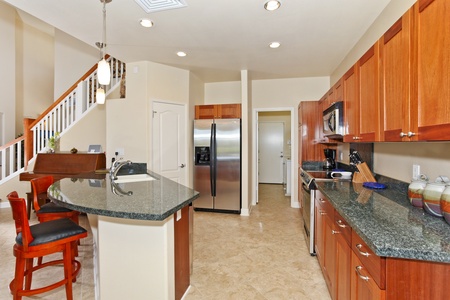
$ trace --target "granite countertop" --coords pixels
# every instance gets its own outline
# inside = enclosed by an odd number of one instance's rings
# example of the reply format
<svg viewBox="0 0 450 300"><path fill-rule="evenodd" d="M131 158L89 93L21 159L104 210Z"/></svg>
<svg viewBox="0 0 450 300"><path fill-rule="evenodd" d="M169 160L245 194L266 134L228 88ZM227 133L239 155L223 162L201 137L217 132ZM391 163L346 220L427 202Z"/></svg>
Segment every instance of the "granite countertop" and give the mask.
<svg viewBox="0 0 450 300"><path fill-rule="evenodd" d="M109 176L105 175L103 179L70 178L66 178L56 182L48 189L49 198L56 203L65 207L89 214L93 214L121 218L145 220L153 220L160 221L165 219L180 209L188 205L199 196L199 193L191 189L148 170L148 174L155 178L155 180L147 181L122 183L116 184L115 193L114 192ZM119 194L123 191L125 195Z"/></svg>
<svg viewBox="0 0 450 300"><path fill-rule="evenodd" d="M318 188L330 201L333 206L355 231L377 255L384 257L392 257L450 263L450 227L443 218L437 218L426 213L423 209L414 207L409 202L404 184L378 180L388 186L386 190L372 190L355 183L335 181L331 182L316 182Z"/></svg>

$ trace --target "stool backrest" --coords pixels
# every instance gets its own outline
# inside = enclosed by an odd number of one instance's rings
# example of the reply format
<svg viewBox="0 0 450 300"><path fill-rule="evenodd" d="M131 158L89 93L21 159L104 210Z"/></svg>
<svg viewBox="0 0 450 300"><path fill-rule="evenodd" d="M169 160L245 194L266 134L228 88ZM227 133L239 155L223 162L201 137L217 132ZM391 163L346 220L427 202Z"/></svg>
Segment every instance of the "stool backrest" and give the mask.
<svg viewBox="0 0 450 300"><path fill-rule="evenodd" d="M15 190L7 195L7 197L11 205L13 218L15 222L16 234L22 234L22 245L25 251L28 249L28 245L33 241L33 237L30 230L26 209L25 198L19 198L18 194Z"/></svg>
<svg viewBox="0 0 450 300"><path fill-rule="evenodd" d="M34 209L39 212L40 208L38 198L39 195L44 193L46 194L49 187L51 185L54 183L54 177L50 175L46 176L40 177L30 180L31 184L31 188L33 195L33 201Z"/></svg>

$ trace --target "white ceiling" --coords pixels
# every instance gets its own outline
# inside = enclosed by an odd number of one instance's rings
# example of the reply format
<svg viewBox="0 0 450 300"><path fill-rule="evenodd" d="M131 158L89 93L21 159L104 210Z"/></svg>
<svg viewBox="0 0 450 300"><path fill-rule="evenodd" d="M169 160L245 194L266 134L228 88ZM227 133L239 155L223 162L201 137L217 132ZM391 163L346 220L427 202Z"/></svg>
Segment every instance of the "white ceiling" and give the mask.
<svg viewBox="0 0 450 300"><path fill-rule="evenodd" d="M391 0L283 0L280 9L272 12L266 11L263 7L266 0L186 0L187 7L147 14L134 0L113 0L107 6L107 53L126 62L148 60L190 70L205 82L229 81L240 80L240 70L249 70L252 79L265 79L299 77L329 76L376 18ZM2 0L75 37L95 47L95 42L102 40L102 3L98 0L35 0L31 1L15 0ZM138 21L142 18L149 18L155 23L154 28L142 28ZM272 49L267 46L271 41L279 41L282 46L277 49ZM185 51L188 55L183 58L176 56L176 51Z"/></svg>

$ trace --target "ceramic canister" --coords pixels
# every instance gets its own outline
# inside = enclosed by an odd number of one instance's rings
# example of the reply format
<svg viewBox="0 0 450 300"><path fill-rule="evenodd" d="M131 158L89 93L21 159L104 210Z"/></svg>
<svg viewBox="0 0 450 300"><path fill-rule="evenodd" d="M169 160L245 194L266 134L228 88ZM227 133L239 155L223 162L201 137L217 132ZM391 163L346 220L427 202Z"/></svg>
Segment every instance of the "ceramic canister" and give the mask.
<svg viewBox="0 0 450 300"><path fill-rule="evenodd" d="M446 222L450 224L450 186L447 186L443 192L441 196L440 202L440 206L442 213L443 216L446 221Z"/></svg>
<svg viewBox="0 0 450 300"><path fill-rule="evenodd" d="M427 184L427 181L423 180L415 180L417 181L412 181L408 187L408 196L410 201L413 206L422 208L423 206L423 192Z"/></svg>
<svg viewBox="0 0 450 300"><path fill-rule="evenodd" d="M443 216L441 211L440 202L441 196L446 187L446 183L435 182L433 183L429 183L425 188L423 194L423 207L425 211L434 216L441 217Z"/></svg>

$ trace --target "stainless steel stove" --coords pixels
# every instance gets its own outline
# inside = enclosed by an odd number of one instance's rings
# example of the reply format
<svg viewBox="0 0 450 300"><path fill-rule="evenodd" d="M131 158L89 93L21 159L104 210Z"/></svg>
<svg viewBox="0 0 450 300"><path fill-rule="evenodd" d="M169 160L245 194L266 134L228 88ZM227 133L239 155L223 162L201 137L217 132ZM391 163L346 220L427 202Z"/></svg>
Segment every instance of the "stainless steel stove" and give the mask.
<svg viewBox="0 0 450 300"><path fill-rule="evenodd" d="M300 175L302 187L302 200L301 207L302 215L304 223L304 228L305 238L311 255L315 255L314 242L314 230L315 216L314 212L315 200L315 196L317 187L315 182L322 181L343 181L343 179L331 178L331 170L314 170L308 171L301 169ZM350 181L347 178L346 181Z"/></svg>

